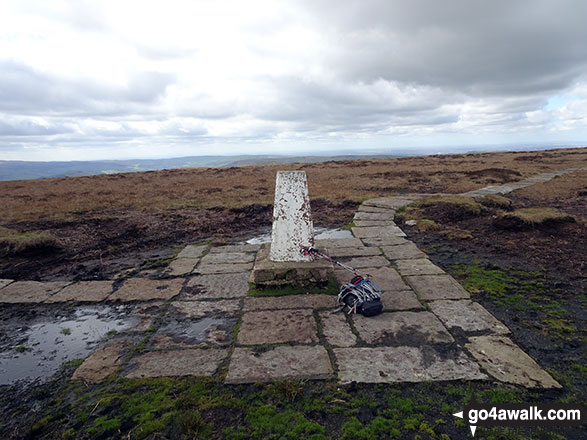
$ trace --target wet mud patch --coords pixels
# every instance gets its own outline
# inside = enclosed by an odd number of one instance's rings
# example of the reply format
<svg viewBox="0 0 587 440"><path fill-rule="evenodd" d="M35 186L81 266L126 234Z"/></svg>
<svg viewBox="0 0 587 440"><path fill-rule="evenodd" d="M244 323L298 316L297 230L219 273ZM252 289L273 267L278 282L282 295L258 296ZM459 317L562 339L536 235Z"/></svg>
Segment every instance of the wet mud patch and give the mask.
<svg viewBox="0 0 587 440"><path fill-rule="evenodd" d="M58 306L29 307L15 306L3 309L0 324L0 385L12 384L18 381L45 381L58 371L63 363L86 357L109 337L133 327L139 323L139 318L132 314L132 308L121 305L117 306L101 305L64 307Z"/></svg>
<svg viewBox="0 0 587 440"><path fill-rule="evenodd" d="M165 323L162 324L153 336L153 346L160 349L173 348L183 348L201 345L213 345L226 346L232 343L234 329L237 321L236 318L214 317L207 317L195 320L194 319L175 317L177 318L167 318Z"/></svg>

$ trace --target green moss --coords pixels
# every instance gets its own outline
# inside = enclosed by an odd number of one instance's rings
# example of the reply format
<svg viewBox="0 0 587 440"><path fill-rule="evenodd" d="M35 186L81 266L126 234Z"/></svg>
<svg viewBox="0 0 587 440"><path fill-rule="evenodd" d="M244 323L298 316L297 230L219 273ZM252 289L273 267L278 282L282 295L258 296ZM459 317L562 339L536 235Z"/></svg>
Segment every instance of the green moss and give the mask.
<svg viewBox="0 0 587 440"><path fill-rule="evenodd" d="M64 335L71 335L71 329L67 328L62 328L64 329L61 329L60 333Z"/></svg>
<svg viewBox="0 0 587 440"><path fill-rule="evenodd" d="M436 231L437 230L442 229L442 226L438 224L432 220L428 219L421 219L417 221L416 226L417 230L420 232Z"/></svg>
<svg viewBox="0 0 587 440"><path fill-rule="evenodd" d="M328 281L327 285L323 288L316 287L312 288L294 286L290 285L265 287L255 286L254 284L250 284L248 295L254 297L277 296L281 296L301 294L320 294L337 295L339 292L339 285L336 279L333 278Z"/></svg>
<svg viewBox="0 0 587 440"><path fill-rule="evenodd" d="M109 433L113 433L119 429L120 429L121 423L118 418L113 418L111 419L106 416L101 416L94 420L93 426L92 426L85 431L91 435L100 436Z"/></svg>
<svg viewBox="0 0 587 440"><path fill-rule="evenodd" d="M341 227L342 230L350 230L355 227L356 227L356 225L353 221L348 224Z"/></svg>
<svg viewBox="0 0 587 440"><path fill-rule="evenodd" d="M326 429L319 424L309 421L302 413L291 410L278 411L278 409L272 405L263 405L249 409L245 420L250 429L251 438L268 439L292 439L307 438L316 440L328 438L324 435Z"/></svg>
<svg viewBox="0 0 587 440"><path fill-rule="evenodd" d="M48 250L60 248L60 246L56 238L45 232L31 232L21 233L17 231L0 226L0 247L4 247L8 253L19 253L37 250Z"/></svg>
<svg viewBox="0 0 587 440"><path fill-rule="evenodd" d="M15 351L19 352L20 353L24 352L26 349L27 348L23 345L20 345L15 347Z"/></svg>

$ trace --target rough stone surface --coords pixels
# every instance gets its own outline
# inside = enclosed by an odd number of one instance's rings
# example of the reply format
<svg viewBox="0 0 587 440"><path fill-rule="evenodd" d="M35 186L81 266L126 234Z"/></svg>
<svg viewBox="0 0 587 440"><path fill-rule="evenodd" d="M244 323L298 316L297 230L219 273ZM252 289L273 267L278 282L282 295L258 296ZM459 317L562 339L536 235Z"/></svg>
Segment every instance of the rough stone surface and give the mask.
<svg viewBox="0 0 587 440"><path fill-rule="evenodd" d="M339 369L339 382L344 383L358 382L363 383L383 383L437 381L466 379L467 380L486 379L485 375L479 370L479 366L458 349L440 351L431 346L417 347L400 346L402 347L348 348L335 348L334 352Z"/></svg>
<svg viewBox="0 0 587 440"><path fill-rule="evenodd" d="M349 347L357 345L357 336L353 333L344 313L323 312L319 314L322 325L322 331L327 341L331 346L338 347Z"/></svg>
<svg viewBox="0 0 587 440"><path fill-rule="evenodd" d="M333 271L332 264L325 260L319 259L309 262L304 261L298 262L280 262L272 261L269 257L269 251L268 247L263 247L258 253L249 282L260 285L285 285L289 284L303 287L324 284L333 276Z"/></svg>
<svg viewBox="0 0 587 440"><path fill-rule="evenodd" d="M383 291L382 300L384 304L384 310L387 311L409 310L416 309L423 309L422 304L418 300L414 292L410 290L395 290L393 291Z"/></svg>
<svg viewBox="0 0 587 440"><path fill-rule="evenodd" d="M381 255L381 251L376 247L368 247L362 246L360 247L334 247L325 249L325 253L329 256L333 258L353 257L366 256L372 256Z"/></svg>
<svg viewBox="0 0 587 440"><path fill-rule="evenodd" d="M415 291L420 299L425 300L462 299L466 299L470 298L470 294L453 278L449 274L443 275L425 275L407 276L406 280Z"/></svg>
<svg viewBox="0 0 587 440"><path fill-rule="evenodd" d="M337 247L342 247L346 248L353 247L363 247L363 242L358 238L352 237L354 238L336 239L328 239L316 240L315 247L321 250L325 248L330 249Z"/></svg>
<svg viewBox="0 0 587 440"><path fill-rule="evenodd" d="M428 304L433 313L450 329L460 328L463 332L477 332L484 331L499 334L505 334L509 333L509 329L499 321L489 312L484 307L477 303L469 300L464 300L454 301L443 300L439 301L433 301Z"/></svg>
<svg viewBox="0 0 587 440"><path fill-rule="evenodd" d="M185 275L191 273L200 260L199 258L177 258L171 262L165 272L169 275L174 276L180 276Z"/></svg>
<svg viewBox="0 0 587 440"><path fill-rule="evenodd" d="M254 261L255 257L255 253L245 252L227 252L225 253L215 253L209 254L203 257L201 261L202 264L214 264L237 263L250 263Z"/></svg>
<svg viewBox="0 0 587 440"><path fill-rule="evenodd" d="M278 171L276 178L275 196L273 217L270 259L276 262L292 262L311 261L311 257L300 253L300 246L310 246L314 245L313 228L308 191L307 179L305 171Z"/></svg>
<svg viewBox="0 0 587 440"><path fill-rule="evenodd" d="M358 212L382 213L390 214L395 212L395 210L388 208L383 208L375 206L371 206L363 204L361 204L358 209Z"/></svg>
<svg viewBox="0 0 587 440"><path fill-rule="evenodd" d="M418 196L410 197L403 196L401 197L377 198L368 200L362 203L366 206L371 206L390 209L397 209L408 205L414 200L422 196L416 197Z"/></svg>
<svg viewBox="0 0 587 440"><path fill-rule="evenodd" d="M185 295L183 295L183 299L193 299L197 300L202 299L235 298L246 296L249 290L249 278L250 274L247 272L240 273L201 275L192 277L188 282Z"/></svg>
<svg viewBox="0 0 587 440"><path fill-rule="evenodd" d="M384 221L366 220L354 220L353 222L355 227L380 227L393 226L396 224L391 220Z"/></svg>
<svg viewBox="0 0 587 440"><path fill-rule="evenodd" d="M332 377L333 373L329 358L325 348L321 346L280 346L264 352L257 352L252 349L236 347L233 353L225 383L243 383L266 382L277 380L306 379L328 379Z"/></svg>
<svg viewBox="0 0 587 440"><path fill-rule="evenodd" d="M208 247L207 245L188 245L178 254L176 258L199 258L203 256L206 251Z"/></svg>
<svg viewBox="0 0 587 440"><path fill-rule="evenodd" d="M387 212L389 213L382 212L376 213L364 212L358 211L354 216L354 221L359 220L382 221L393 221L394 216L394 212Z"/></svg>
<svg viewBox="0 0 587 440"><path fill-rule="evenodd" d="M244 311L248 311L280 309L310 309L333 308L337 306L336 296L321 294L307 294L305 295L291 295L276 297L249 297L245 299Z"/></svg>
<svg viewBox="0 0 587 440"><path fill-rule="evenodd" d="M561 388L560 384L556 381L533 360L508 338L503 336L480 336L469 338L470 343L466 344L466 347L488 373L499 381L520 385L531 388Z"/></svg>
<svg viewBox="0 0 587 440"><path fill-rule="evenodd" d="M426 254L419 249L418 249L416 245L412 243L405 244L392 246L386 246L382 247L383 252L385 256L389 259L393 261L397 260L404 259L427 258Z"/></svg>
<svg viewBox="0 0 587 440"><path fill-rule="evenodd" d="M123 364L123 356L126 352L126 349L132 345L129 341L121 341L99 348L87 358L83 362L76 370L73 375L72 379L90 383L99 383L103 381L117 370Z"/></svg>
<svg viewBox="0 0 587 440"><path fill-rule="evenodd" d="M225 349L184 349L186 350L162 351L150 352L133 359L133 364L138 364L138 367L126 375L127 378L142 378L165 377L192 376L212 376L220 364L226 357L229 352Z"/></svg>
<svg viewBox="0 0 587 440"><path fill-rule="evenodd" d="M373 238L371 237L381 238L398 236L399 237L405 237L405 233L398 227L394 225L379 227L355 227L351 228L352 232L355 237L362 238Z"/></svg>
<svg viewBox="0 0 587 440"><path fill-rule="evenodd" d="M218 315L236 315L240 309L240 300L217 300L215 301L175 301L171 303L171 306L176 309L179 313L183 314L192 319L198 319Z"/></svg>
<svg viewBox="0 0 587 440"><path fill-rule="evenodd" d="M74 301L79 302L100 302L105 300L113 291L113 281L81 281L65 287L56 294L50 297L46 302L50 303Z"/></svg>
<svg viewBox="0 0 587 440"><path fill-rule="evenodd" d="M365 317L359 314L353 315L353 322L362 340L369 344L402 345L424 345L440 343L451 343L455 341L450 334L434 314L427 312L408 312L401 312L383 313L373 317Z"/></svg>
<svg viewBox="0 0 587 440"><path fill-rule="evenodd" d="M238 335L237 340L239 344L248 345L274 344L287 342L310 343L318 342L316 323L311 310L293 309L289 310L274 310L268 311L246 312L243 316L241 326Z"/></svg>
<svg viewBox="0 0 587 440"><path fill-rule="evenodd" d="M210 274L220 274L237 273L249 271L253 268L253 263L228 263L224 264L202 264L198 265L194 271L194 273L205 275Z"/></svg>
<svg viewBox="0 0 587 440"><path fill-rule="evenodd" d="M371 281L378 285L383 292L410 290L408 286L403 281L397 271L390 266L377 268L369 267L362 270L365 273L371 275ZM349 282L350 280L349 276L350 272L346 271L345 282Z"/></svg>
<svg viewBox="0 0 587 440"><path fill-rule="evenodd" d="M261 245L259 244L238 244L234 245L230 245L216 246L210 249L210 253L216 253L237 252L245 252L256 253L260 249Z"/></svg>
<svg viewBox="0 0 587 440"><path fill-rule="evenodd" d="M5 279L0 279L0 289L6 286L14 281L15 280Z"/></svg>
<svg viewBox="0 0 587 440"><path fill-rule="evenodd" d="M182 279L155 280L140 278L131 278L124 281L122 287L110 296L108 300L115 301L144 301L157 299L169 300L180 293L184 280Z"/></svg>
<svg viewBox="0 0 587 440"><path fill-rule="evenodd" d="M442 274L446 273L440 268L427 259L411 259L409 260L397 260L395 263L398 269L402 276L419 275L427 275Z"/></svg>
<svg viewBox="0 0 587 440"><path fill-rule="evenodd" d="M353 268L378 267L389 266L390 262L385 258L381 256L375 256L371 257L357 257L349 259L345 259L341 262Z"/></svg>
<svg viewBox="0 0 587 440"><path fill-rule="evenodd" d="M405 237L401 236L390 236L386 237L365 237L360 240L367 246L373 246L377 247L398 245L410 243Z"/></svg>
<svg viewBox="0 0 587 440"><path fill-rule="evenodd" d="M70 283L68 282L59 281L51 282L23 281L18 281L8 285L0 290L0 303L39 303L47 300L54 294Z"/></svg>

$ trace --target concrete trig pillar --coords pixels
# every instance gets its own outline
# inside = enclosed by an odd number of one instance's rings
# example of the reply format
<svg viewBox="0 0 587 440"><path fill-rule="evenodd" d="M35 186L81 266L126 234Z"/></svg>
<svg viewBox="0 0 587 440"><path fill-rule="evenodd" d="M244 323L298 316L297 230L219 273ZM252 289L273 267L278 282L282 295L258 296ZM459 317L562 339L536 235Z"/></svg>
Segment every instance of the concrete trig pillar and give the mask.
<svg viewBox="0 0 587 440"><path fill-rule="evenodd" d="M305 171L277 171L276 183L270 256L270 260L278 262L290 262L312 261L312 256L304 256L301 252L301 246L313 246L314 242L313 225L310 208L307 180Z"/></svg>

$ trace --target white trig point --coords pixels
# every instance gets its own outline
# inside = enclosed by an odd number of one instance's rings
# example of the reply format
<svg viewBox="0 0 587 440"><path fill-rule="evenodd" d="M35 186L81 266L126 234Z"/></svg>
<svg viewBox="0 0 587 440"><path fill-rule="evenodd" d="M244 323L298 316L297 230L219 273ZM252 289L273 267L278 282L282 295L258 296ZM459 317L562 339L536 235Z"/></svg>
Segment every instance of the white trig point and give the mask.
<svg viewBox="0 0 587 440"><path fill-rule="evenodd" d="M312 256L304 256L301 252L301 246L313 246L314 242L313 225L310 209L310 202L308 192L307 180L305 171L277 171L276 183L270 255L270 260L280 262L312 261Z"/></svg>

